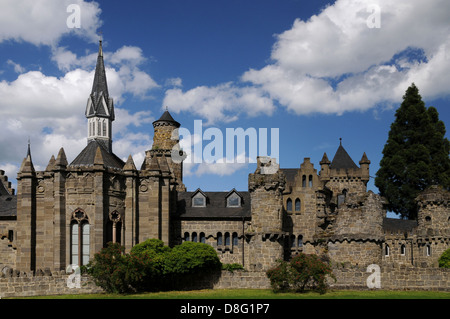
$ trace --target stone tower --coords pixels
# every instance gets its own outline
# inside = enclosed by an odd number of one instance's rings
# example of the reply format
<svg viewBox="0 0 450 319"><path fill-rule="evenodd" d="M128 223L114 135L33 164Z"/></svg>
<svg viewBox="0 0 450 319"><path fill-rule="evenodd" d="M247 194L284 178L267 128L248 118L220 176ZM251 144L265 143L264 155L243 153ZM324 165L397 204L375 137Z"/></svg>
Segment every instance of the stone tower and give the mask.
<svg viewBox="0 0 450 319"><path fill-rule="evenodd" d="M284 246L283 217L283 199L282 195L286 181L284 173L278 169L275 159L271 159L267 157L257 157L257 167L255 173L249 175L249 190L251 198L251 224L247 229L247 236L249 239L249 254L248 255L250 268L257 270L266 270L273 266L278 260L283 258Z"/></svg>

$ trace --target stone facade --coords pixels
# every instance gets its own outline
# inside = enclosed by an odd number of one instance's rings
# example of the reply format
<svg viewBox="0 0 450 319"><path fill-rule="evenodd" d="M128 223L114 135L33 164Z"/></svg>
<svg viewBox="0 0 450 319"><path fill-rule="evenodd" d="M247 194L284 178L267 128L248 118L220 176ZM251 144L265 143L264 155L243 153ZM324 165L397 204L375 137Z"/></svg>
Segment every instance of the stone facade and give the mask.
<svg viewBox="0 0 450 319"><path fill-rule="evenodd" d="M450 246L450 223L449 192L434 186L418 196L418 221L409 221L386 218L386 200L367 189L370 161L364 153L357 167L340 143L332 162L325 153L318 171L307 157L298 168L283 169L272 159L259 156L255 172L248 176L248 191L208 192L199 189L189 193L183 183L183 160L186 155L179 148L177 131L180 126L166 110L159 120L153 122L154 138L152 149L146 151L145 158L138 170L131 155L125 163L113 153L111 135L114 112L112 100L106 95L108 109L91 99L87 108L89 130L88 145L70 164L62 148L56 157L51 156L45 171L36 171L29 150L17 175L18 184L16 196L0 170L0 201L5 209L0 209L0 270L7 268L22 272L61 272L70 264L84 265L109 242L120 242L127 252L135 245L150 238L158 238L171 246L190 240L207 243L214 247L223 263L240 263L251 273L263 273L275 264L278 259L288 259L300 252L317 254L328 260L345 276L359 267L377 264L383 269L391 267L409 267L413 269L435 269L439 256ZM106 82L102 69L103 58L100 46L96 77L91 98L98 96L98 86L107 93ZM109 123L104 131L91 129L92 119ZM246 278L255 278L259 275L246 274ZM95 137L102 134L100 141Z"/></svg>

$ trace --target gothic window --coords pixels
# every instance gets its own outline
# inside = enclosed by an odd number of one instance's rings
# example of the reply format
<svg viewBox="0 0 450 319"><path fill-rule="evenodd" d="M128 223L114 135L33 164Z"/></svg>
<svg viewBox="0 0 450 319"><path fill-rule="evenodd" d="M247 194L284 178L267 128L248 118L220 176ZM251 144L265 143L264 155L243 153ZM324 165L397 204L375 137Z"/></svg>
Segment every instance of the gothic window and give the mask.
<svg viewBox="0 0 450 319"><path fill-rule="evenodd" d="M205 233L201 232L200 235L200 242L202 243L206 243L206 240Z"/></svg>
<svg viewBox="0 0 450 319"><path fill-rule="evenodd" d="M290 238L291 249L292 248L294 248L296 243L295 239L295 235L291 235Z"/></svg>
<svg viewBox="0 0 450 319"><path fill-rule="evenodd" d="M288 212L292 211L292 200L289 198L288 197L286 204L286 209Z"/></svg>
<svg viewBox="0 0 450 319"><path fill-rule="evenodd" d="M238 235L235 231L232 235L232 238L233 246L238 246L239 241L238 239Z"/></svg>
<svg viewBox="0 0 450 319"><path fill-rule="evenodd" d="M217 235L217 246L222 246L223 244L223 239L222 234L220 231Z"/></svg>
<svg viewBox="0 0 450 319"><path fill-rule="evenodd" d="M102 124L103 128L103 136L107 136L106 132L107 130L105 119Z"/></svg>
<svg viewBox="0 0 450 319"><path fill-rule="evenodd" d="M90 239L90 227L88 219L84 211L80 210L76 210L72 215L71 228L71 264L78 265L87 265L89 261Z"/></svg>
<svg viewBox="0 0 450 319"><path fill-rule="evenodd" d="M97 121L97 135L100 136L101 134L101 126L99 121Z"/></svg>
<svg viewBox="0 0 450 319"><path fill-rule="evenodd" d="M301 209L301 202L299 198L298 197L295 201L295 211L300 211Z"/></svg>

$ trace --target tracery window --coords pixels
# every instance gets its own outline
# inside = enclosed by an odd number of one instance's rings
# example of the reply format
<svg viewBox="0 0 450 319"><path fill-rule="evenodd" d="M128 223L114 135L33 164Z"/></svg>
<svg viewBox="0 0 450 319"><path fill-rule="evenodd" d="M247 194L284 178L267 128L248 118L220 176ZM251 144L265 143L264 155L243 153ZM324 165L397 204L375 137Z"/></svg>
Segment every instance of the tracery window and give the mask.
<svg viewBox="0 0 450 319"><path fill-rule="evenodd" d="M71 264L76 265L87 265L89 261L90 239L90 226L88 218L85 212L80 209L78 209L73 212L71 222Z"/></svg>

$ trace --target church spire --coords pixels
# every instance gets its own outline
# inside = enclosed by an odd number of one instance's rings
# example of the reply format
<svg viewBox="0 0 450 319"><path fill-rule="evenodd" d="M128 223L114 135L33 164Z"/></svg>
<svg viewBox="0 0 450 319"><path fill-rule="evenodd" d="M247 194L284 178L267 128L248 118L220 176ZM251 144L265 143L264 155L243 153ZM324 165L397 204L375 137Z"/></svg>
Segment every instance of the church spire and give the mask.
<svg viewBox="0 0 450 319"><path fill-rule="evenodd" d="M94 140L100 143L108 152L112 153L112 123L115 118L113 100L109 97L104 60L102 44L102 40L100 40L97 62L93 82L92 90L87 103L85 115L88 120L88 143Z"/></svg>

